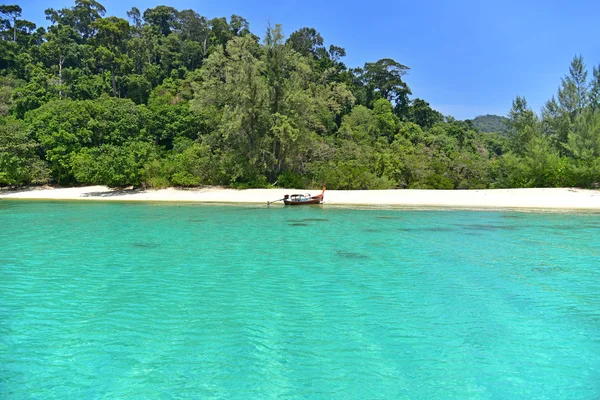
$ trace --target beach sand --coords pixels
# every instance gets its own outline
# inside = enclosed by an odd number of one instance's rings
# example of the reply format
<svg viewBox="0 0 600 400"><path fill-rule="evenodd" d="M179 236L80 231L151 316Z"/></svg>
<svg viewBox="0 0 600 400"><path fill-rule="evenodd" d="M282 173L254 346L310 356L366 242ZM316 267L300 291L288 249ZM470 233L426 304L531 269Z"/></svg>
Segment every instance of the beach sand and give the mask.
<svg viewBox="0 0 600 400"><path fill-rule="evenodd" d="M463 208L488 209L544 209L567 210L600 210L600 190L590 190L570 188L547 188L543 189L503 189L481 190L364 190L356 191L326 190L324 205L355 206ZM57 200L136 201L220 203L247 204L267 204L267 202L283 198L285 194L304 193L319 194L320 190L274 189L252 189L240 190L219 188L177 189L172 188L159 190L113 189L103 186L96 186L65 188L53 188L48 186L18 190L0 190L0 199ZM271 206L283 205L281 201Z"/></svg>

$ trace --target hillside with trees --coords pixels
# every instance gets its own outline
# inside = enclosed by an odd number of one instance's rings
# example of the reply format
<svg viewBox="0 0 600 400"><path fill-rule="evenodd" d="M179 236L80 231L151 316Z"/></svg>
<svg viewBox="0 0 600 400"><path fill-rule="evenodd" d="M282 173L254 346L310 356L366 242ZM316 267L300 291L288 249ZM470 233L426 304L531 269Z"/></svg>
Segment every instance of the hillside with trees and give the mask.
<svg viewBox="0 0 600 400"><path fill-rule="evenodd" d="M576 56L556 95L547 102L540 116L532 111L524 98L516 97L509 115L507 135L481 132L472 122L441 115L409 88L406 79L410 67L390 58L366 62L361 68L348 68L344 63L345 49L326 42L314 28L302 28L286 36L281 25L270 26L265 32L253 32L242 16L209 19L192 10L179 10L166 6L127 11L127 19L107 15L104 7L94 0L76 0L73 7L44 10L49 25L43 28L21 18L22 10L17 4L0 7L0 187L48 183L59 185L97 184L150 187L220 185L235 187L322 187L337 189L425 188L450 189L519 187L588 186L600 181L600 70L594 66L590 80L582 58Z"/></svg>
<svg viewBox="0 0 600 400"><path fill-rule="evenodd" d="M503 133L507 133L509 130L509 122L508 118L496 115L489 115L484 115L478 116L472 120L472 124L478 131L492 133L490 132Z"/></svg>

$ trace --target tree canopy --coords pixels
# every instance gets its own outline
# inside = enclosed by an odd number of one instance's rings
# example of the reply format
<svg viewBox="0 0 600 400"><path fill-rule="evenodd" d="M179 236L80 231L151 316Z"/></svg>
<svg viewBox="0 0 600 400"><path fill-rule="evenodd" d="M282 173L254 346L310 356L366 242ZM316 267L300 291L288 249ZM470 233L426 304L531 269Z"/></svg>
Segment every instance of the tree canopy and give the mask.
<svg viewBox="0 0 600 400"><path fill-rule="evenodd" d="M408 84L410 67L390 58L365 62L361 68L349 68L344 64L345 48L327 42L317 30L307 26L287 35L281 25L273 25L260 35L253 33L247 20L240 16L209 18L191 10L179 10L163 4L143 11L134 7L123 17L107 16L104 6L95 0L78 0L70 7L43 10L50 26L40 28L21 18L23 9L18 5L0 5L0 185L53 184L105 184L113 186L135 185L148 187L222 185L237 187L320 187L324 185L332 189L419 188L453 189L543 186L590 186L600 182L600 65L589 73L582 57L575 57L555 96L548 101L539 116L528 107L526 99L517 96L507 118L488 116L460 122L435 110L426 100L414 96Z"/></svg>

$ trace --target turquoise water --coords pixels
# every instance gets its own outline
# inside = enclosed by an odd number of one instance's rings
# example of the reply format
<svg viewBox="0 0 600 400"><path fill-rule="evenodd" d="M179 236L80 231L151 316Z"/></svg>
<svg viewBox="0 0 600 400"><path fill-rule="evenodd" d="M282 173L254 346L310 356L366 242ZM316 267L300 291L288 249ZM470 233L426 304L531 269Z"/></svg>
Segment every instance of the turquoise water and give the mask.
<svg viewBox="0 0 600 400"><path fill-rule="evenodd" d="M600 399L600 214L330 209L326 207L284 208L147 204L4 201L0 203L0 399L134 399L157 398L281 399L288 398L325 399Z"/></svg>

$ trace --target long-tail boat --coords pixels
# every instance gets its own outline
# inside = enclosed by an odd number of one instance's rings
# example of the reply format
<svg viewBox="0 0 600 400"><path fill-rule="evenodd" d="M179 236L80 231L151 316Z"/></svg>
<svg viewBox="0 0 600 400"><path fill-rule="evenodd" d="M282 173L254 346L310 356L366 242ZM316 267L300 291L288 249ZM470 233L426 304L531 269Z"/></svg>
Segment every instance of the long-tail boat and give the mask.
<svg viewBox="0 0 600 400"><path fill-rule="evenodd" d="M321 204L323 203L324 193L326 189L324 186L321 194L313 196L309 194L299 194L285 195L284 198L278 200L272 201L267 202L267 206L275 202L283 201L285 205L302 205Z"/></svg>
<svg viewBox="0 0 600 400"><path fill-rule="evenodd" d="M322 192L318 195L312 196L309 194L300 194L284 195L283 201L285 205L302 205L321 204L323 203L324 195L326 189L324 186Z"/></svg>

